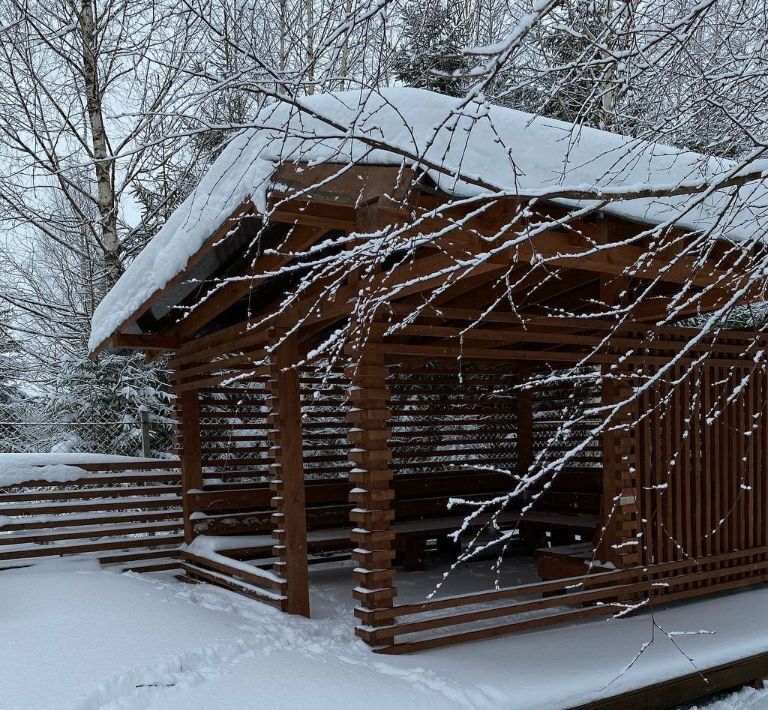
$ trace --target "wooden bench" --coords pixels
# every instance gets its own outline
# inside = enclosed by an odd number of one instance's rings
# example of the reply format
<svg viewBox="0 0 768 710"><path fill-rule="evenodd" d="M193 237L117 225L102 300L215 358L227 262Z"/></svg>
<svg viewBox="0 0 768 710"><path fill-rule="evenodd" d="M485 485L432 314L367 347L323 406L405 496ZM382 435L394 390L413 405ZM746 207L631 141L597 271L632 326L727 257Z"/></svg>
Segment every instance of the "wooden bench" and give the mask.
<svg viewBox="0 0 768 710"><path fill-rule="evenodd" d="M457 552L458 544L448 537L462 526L466 516L460 516L425 519L415 524L411 522L400 523L395 522L393 529L396 533L395 546L406 571L424 570L428 541L435 539L439 550ZM566 515L557 513L535 512L531 511L523 514L519 511L511 510L498 515L497 522L503 529L519 529L525 526L538 527L543 531L552 530L576 530L590 538L598 523L597 515ZM486 523L486 519L482 518L468 526L468 530L475 530ZM519 538L525 548L529 547L522 533Z"/></svg>
<svg viewBox="0 0 768 710"><path fill-rule="evenodd" d="M461 470L401 475L394 478L395 546L399 560L409 570L423 569L430 540L439 550L455 552L456 544L447 536L458 529L469 509L465 507L447 508L450 499L483 500L503 494L509 490L511 482L508 475L480 470L474 474ZM539 498L535 509L523 514L516 510L505 511L497 521L504 526L518 528L524 544L533 551L547 535L570 541L580 535L591 538L596 525L600 502L599 483L600 471L582 469L560 474L555 484ZM253 486L238 488L213 486L201 492L190 494L190 508L198 512L193 522L196 534L215 535L270 535L272 528L271 492L266 482ZM315 479L306 481L308 548L310 555L320 555L349 550L349 511L353 506L347 501L352 485L347 479ZM269 556L272 546L266 536L264 545L234 550L230 553L238 559L252 559ZM485 522L479 519L474 528Z"/></svg>
<svg viewBox="0 0 768 710"><path fill-rule="evenodd" d="M591 541L575 544L552 547L541 548L536 551L537 575L544 580L551 580L569 577L576 577L584 574L611 571L613 566L599 565L598 561L593 561L594 553L594 546Z"/></svg>

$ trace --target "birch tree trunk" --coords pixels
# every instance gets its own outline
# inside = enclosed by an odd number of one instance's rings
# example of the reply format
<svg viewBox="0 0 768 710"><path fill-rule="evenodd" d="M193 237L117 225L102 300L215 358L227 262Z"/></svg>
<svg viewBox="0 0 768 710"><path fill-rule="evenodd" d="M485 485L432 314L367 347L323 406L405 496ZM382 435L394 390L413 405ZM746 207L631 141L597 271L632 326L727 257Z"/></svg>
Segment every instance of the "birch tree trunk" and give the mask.
<svg viewBox="0 0 768 710"><path fill-rule="evenodd" d="M96 50L97 44L97 28L93 5L90 0L82 0L78 21L82 44L83 74L87 112L89 121L92 157L94 168L97 194L96 198L100 219L101 233L98 238L103 252L104 268L104 286L106 290L117 281L121 272L120 245L117 228L117 208L115 194L114 171L108 137L103 114L103 95L100 84Z"/></svg>
<svg viewBox="0 0 768 710"><path fill-rule="evenodd" d="M305 91L308 96L314 94L315 68L315 39L314 34L315 30L314 25L315 21L314 4L314 0L305 0L306 26L306 87Z"/></svg>

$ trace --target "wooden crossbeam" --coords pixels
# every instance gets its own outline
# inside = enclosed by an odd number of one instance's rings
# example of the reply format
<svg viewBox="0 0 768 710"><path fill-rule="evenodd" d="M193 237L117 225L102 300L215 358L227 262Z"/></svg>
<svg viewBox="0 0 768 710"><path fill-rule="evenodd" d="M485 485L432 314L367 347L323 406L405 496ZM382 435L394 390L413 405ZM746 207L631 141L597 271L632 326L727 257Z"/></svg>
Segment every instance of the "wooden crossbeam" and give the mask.
<svg viewBox="0 0 768 710"><path fill-rule="evenodd" d="M572 232L548 230L539 233L511 248L512 259L523 262L544 260L549 265L591 271L602 274L625 275L643 279L654 279L674 283L690 283L699 287L720 283L720 288L729 288L735 279L712 258L702 265L696 256L679 254L683 243L677 240L661 247L657 253L651 256L644 245L627 244L633 233L639 234L648 227L623 222L597 223L579 220L571 225ZM498 232L513 220L519 207L519 200L510 200L508 207L501 200L496 210L504 219L494 218L488 212L463 224L466 215L458 209L447 208L443 214L421 219L415 227L403 229L397 237L405 240L417 234L441 234L433 241L447 249L452 242L465 256L487 252L506 237L497 237ZM417 217L440 205L448 203L448 198L437 198L421 194L410 204ZM379 208L382 214L380 221L387 223L387 216L402 222L403 206L391 200L381 199ZM621 226L621 243L611 244L608 237ZM562 208L563 217L568 211Z"/></svg>
<svg viewBox="0 0 768 710"><path fill-rule="evenodd" d="M545 329L614 331L620 333L629 331L652 334L661 337L689 337L701 335L700 329L677 326L660 326L656 327L628 322L618 324L607 319L541 316L522 317L516 314L502 311L492 311L484 317L483 322L515 325L529 327L537 326ZM454 307L442 307L435 309L428 307L423 315L452 320L477 320L478 310ZM762 335L752 332L732 330L721 330L716 334L720 338L734 339L741 341L751 341L755 339L761 344L768 346L768 335ZM414 308L399 304L393 304L390 309L397 315L410 315ZM710 338L715 336L711 333Z"/></svg>
<svg viewBox="0 0 768 710"><path fill-rule="evenodd" d="M127 349L147 351L174 351L180 347L181 343L179 337L148 334L127 334L115 333L109 340L110 345L117 349Z"/></svg>

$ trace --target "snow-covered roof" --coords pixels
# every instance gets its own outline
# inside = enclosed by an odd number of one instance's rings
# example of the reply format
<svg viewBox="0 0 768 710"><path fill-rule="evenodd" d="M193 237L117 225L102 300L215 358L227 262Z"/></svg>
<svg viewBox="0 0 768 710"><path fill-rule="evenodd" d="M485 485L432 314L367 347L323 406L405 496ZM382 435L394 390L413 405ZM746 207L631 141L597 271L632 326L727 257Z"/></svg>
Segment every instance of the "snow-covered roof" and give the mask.
<svg viewBox="0 0 768 710"><path fill-rule="evenodd" d="M91 350L101 344L152 295L183 270L208 237L246 200L251 199L261 213L266 210L266 196L272 173L279 162L413 164L416 155L421 165L445 167L428 171L441 190L459 197L471 197L490 192L529 197L565 190L613 192L650 188L659 189L717 179L735 170L733 162L542 117L494 105L473 103L458 110L461 100L422 90L398 87L372 92L355 90L303 98L301 111L289 104L275 104L262 109L255 126L236 135L192 193L131 265L98 307L92 320ZM619 217L656 225L673 219L682 228L698 231L710 230L713 238L745 239L768 234L768 180L742 187L736 199L729 203L733 191L720 191L707 196L693 195L612 202L606 211ZM372 147L370 140L394 148L399 152Z"/></svg>

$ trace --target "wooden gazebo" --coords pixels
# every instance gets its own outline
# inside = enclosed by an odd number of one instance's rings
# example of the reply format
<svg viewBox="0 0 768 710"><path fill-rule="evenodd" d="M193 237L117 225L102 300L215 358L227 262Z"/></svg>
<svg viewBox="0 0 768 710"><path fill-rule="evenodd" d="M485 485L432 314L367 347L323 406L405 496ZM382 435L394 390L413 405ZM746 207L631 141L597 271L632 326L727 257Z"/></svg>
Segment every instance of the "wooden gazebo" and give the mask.
<svg viewBox="0 0 768 710"><path fill-rule="evenodd" d="M474 262L486 236L498 233L525 201L490 197L480 216L471 216L478 204L450 206L451 196L402 166L286 163L275 167L266 212L247 199L199 247L180 272L132 311L99 347L172 353L182 467L185 538L182 560L187 577L225 586L295 613L309 615L309 565L352 555L358 635L380 651L404 652L626 610L640 602L669 601L756 583L768 577L768 482L765 464L768 430L764 334L739 330L702 331L677 325L655 325L683 286L696 296L676 317L696 316L730 302L741 278L733 243L716 241L705 256L683 255L693 236L671 228L661 240L643 224L599 211L544 231L514 248ZM457 554L466 538L480 535L496 551L506 547L538 556L539 583L398 605L395 568L421 569L430 550ZM339 237L402 230L416 217L435 235L395 267L384 262L373 275L358 270L304 287L306 253L340 254L351 245ZM549 201L536 210L556 223L570 208ZM555 377L560 369L583 370L583 386ZM361 316L361 294L389 293ZM461 278L446 287L444 272L465 258ZM343 347L317 350L338 330L346 329ZM596 302L622 318L591 317ZM542 284L541 260L558 271ZM519 495L508 496L531 471L535 475Z"/></svg>

